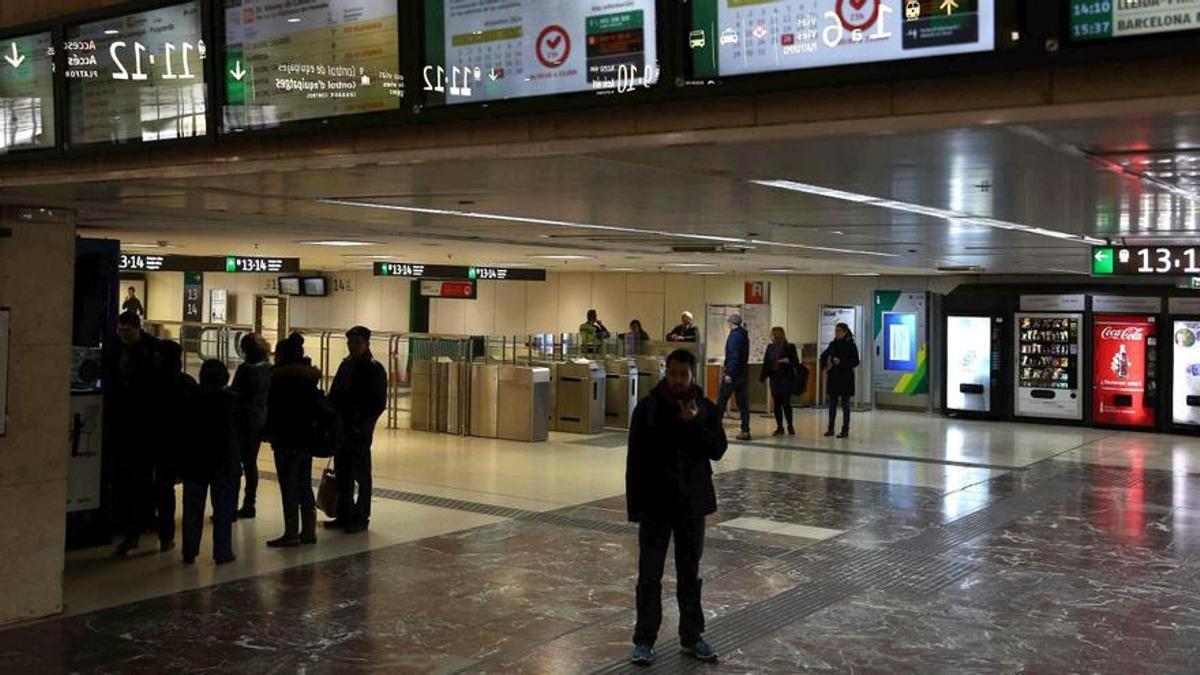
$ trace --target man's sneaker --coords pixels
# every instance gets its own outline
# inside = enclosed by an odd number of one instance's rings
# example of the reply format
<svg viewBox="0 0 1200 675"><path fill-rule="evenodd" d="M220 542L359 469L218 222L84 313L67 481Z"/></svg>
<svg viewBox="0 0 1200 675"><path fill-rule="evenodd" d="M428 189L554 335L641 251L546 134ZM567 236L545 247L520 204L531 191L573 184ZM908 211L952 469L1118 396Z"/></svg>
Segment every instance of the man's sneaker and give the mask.
<svg viewBox="0 0 1200 675"><path fill-rule="evenodd" d="M751 441L751 435L749 432L743 431L736 436L736 440L741 441Z"/></svg>
<svg viewBox="0 0 1200 675"><path fill-rule="evenodd" d="M700 639L690 645L681 646L681 652L686 655L701 661L710 663L718 661L718 653L705 640Z"/></svg>
<svg viewBox="0 0 1200 675"><path fill-rule="evenodd" d="M653 647L646 645L635 645L630 659L632 664L639 665L643 665L647 666L653 664L656 656Z"/></svg>

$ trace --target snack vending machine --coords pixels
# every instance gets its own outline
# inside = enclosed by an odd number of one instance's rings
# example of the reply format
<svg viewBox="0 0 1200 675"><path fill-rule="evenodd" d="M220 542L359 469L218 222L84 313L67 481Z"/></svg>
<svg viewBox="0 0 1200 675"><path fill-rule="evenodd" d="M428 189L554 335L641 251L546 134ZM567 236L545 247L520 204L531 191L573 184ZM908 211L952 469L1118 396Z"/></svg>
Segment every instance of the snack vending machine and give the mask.
<svg viewBox="0 0 1200 675"><path fill-rule="evenodd" d="M1157 360L1156 317L1151 315L1124 315L1096 314L1094 318L1093 336L1094 342L1092 414L1094 424L1138 428L1153 428L1156 424L1157 380Z"/></svg>
<svg viewBox="0 0 1200 675"><path fill-rule="evenodd" d="M1016 359L1014 413L1019 417L1082 420L1084 409L1081 393L1082 381L1081 362L1083 354L1082 334L1083 318L1082 313L1017 313L1015 317Z"/></svg>

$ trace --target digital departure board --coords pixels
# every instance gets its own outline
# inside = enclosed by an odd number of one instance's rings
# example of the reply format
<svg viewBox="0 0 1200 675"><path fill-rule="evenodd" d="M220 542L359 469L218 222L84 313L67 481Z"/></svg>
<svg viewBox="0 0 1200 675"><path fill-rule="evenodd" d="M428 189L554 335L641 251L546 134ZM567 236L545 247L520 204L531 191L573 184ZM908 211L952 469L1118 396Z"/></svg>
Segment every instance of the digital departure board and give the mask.
<svg viewBox="0 0 1200 675"><path fill-rule="evenodd" d="M575 92L626 93L650 87L659 81L656 0L555 1L537 0L425 0L425 58L421 82L430 105L457 104Z"/></svg>
<svg viewBox="0 0 1200 675"><path fill-rule="evenodd" d="M224 0L225 52L223 74L226 96L222 127L227 131L278 126L288 122L400 109L405 81L399 67L400 33L396 0Z"/></svg>
<svg viewBox="0 0 1200 675"><path fill-rule="evenodd" d="M693 74L698 77L716 77L920 58L995 49L995 0L693 0L691 31L686 42L692 55Z"/></svg>
<svg viewBox="0 0 1200 675"><path fill-rule="evenodd" d="M55 120L53 42L51 32L0 39L0 154L18 150L54 148L55 143Z"/></svg>
<svg viewBox="0 0 1200 675"><path fill-rule="evenodd" d="M1093 247L1092 252L1092 275L1097 276L1200 276L1200 247L1194 246L1117 246L1115 247Z"/></svg>
<svg viewBox="0 0 1200 675"><path fill-rule="evenodd" d="M175 255L154 255L130 253L122 253L119 260L118 269L123 272L218 272L241 273L294 273L299 271L300 263L298 258L263 257L259 256L197 256Z"/></svg>
<svg viewBox="0 0 1200 675"><path fill-rule="evenodd" d="M1071 38L1078 41L1095 40L1200 29L1200 0L1069 0Z"/></svg>
<svg viewBox="0 0 1200 675"><path fill-rule="evenodd" d="M63 45L69 116L69 142L73 144L122 143L132 141L150 142L204 136L207 132L207 100L204 65L208 50L203 38L200 2L194 1L68 27Z"/></svg>
<svg viewBox="0 0 1200 675"><path fill-rule="evenodd" d="M419 278L446 280L479 281L483 280L504 281L546 281L546 271L542 269L487 267L476 267L445 265L431 265L419 263L399 262L375 262L374 267L374 275L388 277Z"/></svg>

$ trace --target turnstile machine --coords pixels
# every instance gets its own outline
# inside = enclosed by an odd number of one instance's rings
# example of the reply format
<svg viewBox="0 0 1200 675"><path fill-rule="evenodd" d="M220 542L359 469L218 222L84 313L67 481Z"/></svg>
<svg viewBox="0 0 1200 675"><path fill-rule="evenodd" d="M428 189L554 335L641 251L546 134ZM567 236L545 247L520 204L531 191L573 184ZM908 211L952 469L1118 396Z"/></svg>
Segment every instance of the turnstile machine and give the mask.
<svg viewBox="0 0 1200 675"><path fill-rule="evenodd" d="M655 356L639 356L634 359L637 367L637 398L639 402L650 395L654 388L665 378L666 368L665 359Z"/></svg>
<svg viewBox="0 0 1200 675"><path fill-rule="evenodd" d="M432 360L422 360L413 362L411 370L411 400L410 429L436 432L446 430L446 419L448 388L447 374L451 363L447 357L439 357Z"/></svg>
<svg viewBox="0 0 1200 675"><path fill-rule="evenodd" d="M547 415L547 421L548 429L552 431L557 429L557 412L559 369L561 362L553 361L531 361L531 367L547 369L549 373Z"/></svg>
<svg viewBox="0 0 1200 675"><path fill-rule="evenodd" d="M504 366L499 368L497 401L504 401L503 414L498 416L497 434L500 439L533 442L545 441L548 437L548 417L550 386L549 369L538 367Z"/></svg>
<svg viewBox="0 0 1200 675"><path fill-rule="evenodd" d="M499 385L500 364L471 364L470 419L469 433L473 436L494 438L498 435Z"/></svg>
<svg viewBox="0 0 1200 675"><path fill-rule="evenodd" d="M566 432L586 434L597 434L602 432L605 422L605 382L606 376L604 367L598 363L584 359L578 359L561 364L559 368L556 415L557 421L556 430Z"/></svg>
<svg viewBox="0 0 1200 675"><path fill-rule="evenodd" d="M605 360L606 383L605 425L611 427L628 428L638 400L638 367L634 359L621 357L611 357Z"/></svg>
<svg viewBox="0 0 1200 675"><path fill-rule="evenodd" d="M471 364L466 362L455 361L445 364L447 375L445 379L447 392L444 430L448 433L458 435L464 435L468 432L469 420L469 401L467 397L470 386Z"/></svg>

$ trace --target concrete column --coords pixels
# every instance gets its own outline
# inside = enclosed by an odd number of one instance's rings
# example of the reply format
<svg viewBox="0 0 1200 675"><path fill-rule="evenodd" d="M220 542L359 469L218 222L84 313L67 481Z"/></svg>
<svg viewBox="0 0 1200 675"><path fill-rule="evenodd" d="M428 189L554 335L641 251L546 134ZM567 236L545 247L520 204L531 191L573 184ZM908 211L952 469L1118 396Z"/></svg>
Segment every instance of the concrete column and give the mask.
<svg viewBox="0 0 1200 675"><path fill-rule="evenodd" d="M7 387L7 433L0 440L0 585L0 625L61 612L62 602L67 477L70 347L73 320L74 214L61 210L0 206L0 307L11 308L7 383L0 384Z"/></svg>

